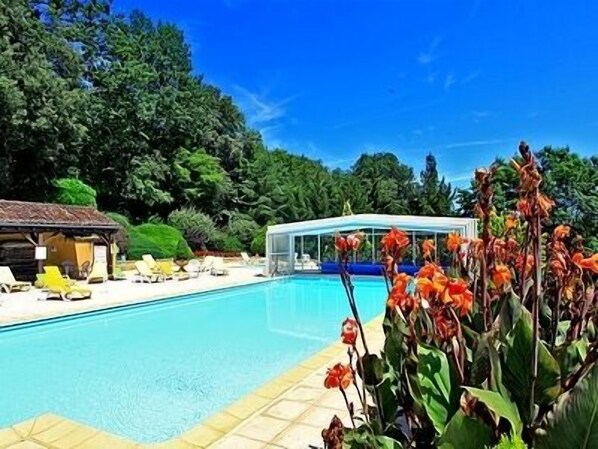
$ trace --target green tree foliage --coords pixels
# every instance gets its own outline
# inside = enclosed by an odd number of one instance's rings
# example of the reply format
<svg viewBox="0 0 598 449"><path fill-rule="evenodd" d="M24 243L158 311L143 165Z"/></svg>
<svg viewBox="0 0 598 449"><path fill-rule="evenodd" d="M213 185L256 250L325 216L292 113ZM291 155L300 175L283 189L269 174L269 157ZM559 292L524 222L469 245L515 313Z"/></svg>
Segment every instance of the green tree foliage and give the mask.
<svg viewBox="0 0 598 449"><path fill-rule="evenodd" d="M88 185L77 179L71 178L62 178L54 181L54 185L56 189L56 193L53 199L56 203L68 205L73 205L97 207L96 198L96 191Z"/></svg>
<svg viewBox="0 0 598 449"><path fill-rule="evenodd" d="M215 224L209 216L192 208L184 208L173 211L168 218L168 224L181 232L186 240L193 249L200 249L205 250L207 244L215 238L217 231Z"/></svg>
<svg viewBox="0 0 598 449"><path fill-rule="evenodd" d="M441 216L448 216L452 215L453 190L450 183L446 183L444 177L439 180L436 158L431 154L426 155L426 163L425 170L421 172L417 198L419 212L424 215Z"/></svg>
<svg viewBox="0 0 598 449"><path fill-rule="evenodd" d="M192 69L190 47L180 29L170 23L156 23L137 10L126 16L111 13L109 0L64 0L58 1L0 0L0 166L0 198L46 201L54 199L54 180L74 177L96 189L99 208L123 213L137 223L156 219L164 221L173 210L189 208L210 216L219 229L235 229L234 216L253 220L251 233L267 224L340 216L347 201L355 213L450 215L454 213L452 188L439 174L435 158L429 154L420 178L393 153L383 152L362 155L350 170L330 169L315 160L279 149L267 149L259 132L251 129L233 99L208 83ZM569 223L589 237L588 245L597 245L597 158L583 159L566 149L544 149L537 155L546 174L546 191L557 200L556 218ZM500 160L495 202L500 212L511 208L515 199L515 173L505 161ZM462 189L456 198L460 213L471 215L474 199L471 189ZM255 235L237 232L236 237L249 248Z"/></svg>

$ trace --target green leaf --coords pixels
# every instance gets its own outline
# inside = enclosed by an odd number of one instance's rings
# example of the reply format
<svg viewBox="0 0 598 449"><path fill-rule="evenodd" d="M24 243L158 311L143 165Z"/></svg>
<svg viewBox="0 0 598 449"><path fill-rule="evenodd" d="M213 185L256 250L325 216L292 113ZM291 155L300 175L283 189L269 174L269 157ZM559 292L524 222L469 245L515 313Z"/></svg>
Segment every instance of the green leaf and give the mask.
<svg viewBox="0 0 598 449"><path fill-rule="evenodd" d="M509 399L496 392L492 391L469 387L464 387L467 391L481 402L491 411L496 415L509 421L511 425L513 432L520 436L523 426L519 413L515 404Z"/></svg>
<svg viewBox="0 0 598 449"><path fill-rule="evenodd" d="M462 410L459 410L452 418L442 433L439 442L438 449L480 449L490 445L491 439L491 432L488 426L476 418L466 416Z"/></svg>
<svg viewBox="0 0 598 449"><path fill-rule="evenodd" d="M598 365L594 365L590 372L569 392L561 397L554 410L550 412L547 419L548 423L545 431L538 432L536 436L536 449L591 449L598 448Z"/></svg>
<svg viewBox="0 0 598 449"><path fill-rule="evenodd" d="M456 411L458 407L458 390L455 385L456 383L449 363L446 354L435 348L426 346L419 344L418 349L417 378L422 398L423 404L428 416L438 433L441 433L449 419Z"/></svg>
<svg viewBox="0 0 598 449"><path fill-rule="evenodd" d="M529 402L531 385L531 366L533 346L531 315L527 310L522 309L521 317L512 331L508 336L506 354L503 365L503 380L517 405L525 421L528 417ZM538 345L538 375L534 390L535 404L548 405L554 401L560 392L560 369L557 361L551 354L541 340Z"/></svg>
<svg viewBox="0 0 598 449"><path fill-rule="evenodd" d="M377 355L373 354L369 354L362 357L363 372L358 372L367 386L372 386L377 385L382 382L383 378L383 365L381 359ZM361 367L358 363L358 371Z"/></svg>

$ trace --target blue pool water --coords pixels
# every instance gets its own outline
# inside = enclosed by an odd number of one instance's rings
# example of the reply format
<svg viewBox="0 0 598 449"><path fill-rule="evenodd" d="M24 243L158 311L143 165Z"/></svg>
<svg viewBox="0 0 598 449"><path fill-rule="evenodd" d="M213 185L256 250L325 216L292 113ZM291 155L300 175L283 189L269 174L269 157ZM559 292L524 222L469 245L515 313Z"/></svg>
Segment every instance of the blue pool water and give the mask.
<svg viewBox="0 0 598 449"><path fill-rule="evenodd" d="M147 305L0 331L0 428L7 426L45 412L52 412L140 442L159 442L178 435L225 406L318 351L338 338L342 319L350 314L339 278L294 278L250 286L189 296ZM385 286L380 279L357 279L356 292L361 314L366 321L383 312Z"/></svg>

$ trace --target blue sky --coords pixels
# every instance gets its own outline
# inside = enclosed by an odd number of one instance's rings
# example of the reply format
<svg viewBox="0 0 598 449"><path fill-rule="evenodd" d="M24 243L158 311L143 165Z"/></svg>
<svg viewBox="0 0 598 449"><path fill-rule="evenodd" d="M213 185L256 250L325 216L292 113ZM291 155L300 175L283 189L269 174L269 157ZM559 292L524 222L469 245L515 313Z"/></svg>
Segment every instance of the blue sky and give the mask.
<svg viewBox="0 0 598 449"><path fill-rule="evenodd" d="M420 170L427 152L435 153L441 173L458 186L466 183L475 167L489 164L496 155L511 156L522 137L535 149L544 145L568 145L584 155L598 154L598 3L590 1L524 0L493 1L489 0L362 0L175 0L115 0L114 8L121 13L137 7L156 19L177 23L192 46L194 70L232 96L245 113L251 126L261 131L269 147L277 146L321 160L331 167L348 168L361 152L392 151L404 162Z"/></svg>

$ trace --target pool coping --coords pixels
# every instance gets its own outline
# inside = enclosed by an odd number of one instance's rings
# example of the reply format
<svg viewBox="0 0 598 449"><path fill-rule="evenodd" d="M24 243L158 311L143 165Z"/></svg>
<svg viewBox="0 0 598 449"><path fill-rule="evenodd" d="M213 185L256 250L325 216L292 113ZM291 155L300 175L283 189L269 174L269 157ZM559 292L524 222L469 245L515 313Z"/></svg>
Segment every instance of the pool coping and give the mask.
<svg viewBox="0 0 598 449"><path fill-rule="evenodd" d="M52 413L45 413L5 428L0 428L0 449L9 448L23 442L37 444L33 448L63 449L102 449L106 448L123 449L137 448L158 449L213 449L235 431L261 412L276 403L286 393L298 386L307 378L319 372L327 366L339 360L345 354L346 348L339 340L327 346L280 375L273 378L227 406L211 415L180 435L164 442L154 443L140 443ZM106 311L127 306L118 305L106 309L94 310L46 319L43 322L72 318L76 316ZM364 325L366 332L379 329L384 315L380 314ZM180 299L191 294L186 293L170 297L148 299L139 303L129 303L130 306L137 306L166 299ZM261 283L257 281L201 291L196 293L207 293ZM248 440L267 448L280 448L285 447L260 441ZM28 325L32 322L11 325L12 327ZM262 281L276 280L280 278L267 278ZM329 410L331 418L334 411Z"/></svg>

